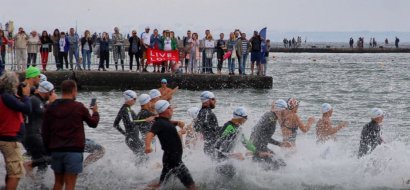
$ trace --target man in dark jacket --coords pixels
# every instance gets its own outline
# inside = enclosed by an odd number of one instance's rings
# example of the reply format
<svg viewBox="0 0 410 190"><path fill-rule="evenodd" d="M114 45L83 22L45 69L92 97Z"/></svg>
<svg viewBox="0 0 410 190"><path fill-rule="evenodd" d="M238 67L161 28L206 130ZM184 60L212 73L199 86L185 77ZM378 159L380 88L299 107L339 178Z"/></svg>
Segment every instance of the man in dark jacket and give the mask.
<svg viewBox="0 0 410 190"><path fill-rule="evenodd" d="M65 185L65 189L74 189L76 183L77 175L82 172L83 164L83 154L85 146L84 120L91 128L96 128L99 122L99 117L97 105L92 106L92 115L90 115L89 111L82 103L75 101L77 94L77 86L74 80L65 80L61 85L62 95L61 99L58 99L48 106L44 115L44 119L42 129L42 135L45 147L52 155L51 166L54 171L55 179L54 189L61 189Z"/></svg>
<svg viewBox="0 0 410 190"><path fill-rule="evenodd" d="M130 44L128 52L130 59L130 71L132 71L133 62L133 58L135 57L137 64L137 71L141 71L140 68L139 56L140 56L141 41L139 37L137 35L137 31L135 30L132 31L132 35L129 39L129 44Z"/></svg>
<svg viewBox="0 0 410 190"><path fill-rule="evenodd" d="M197 119L193 127L195 131L199 132L203 135L204 139L204 153L209 156L212 157L214 150L214 145L217 139L217 134L219 133L220 129L216 115L211 110L215 108L216 101L215 97L213 93L209 91L204 91L203 93L202 91L200 98L202 102L202 107L198 114Z"/></svg>
<svg viewBox="0 0 410 190"><path fill-rule="evenodd" d="M383 143L383 140L381 136L381 124L383 121L384 117L384 113L381 109L377 108L373 108L371 111L371 121L363 127L361 135L361 137L358 156L359 158L371 152L379 145Z"/></svg>
<svg viewBox="0 0 410 190"><path fill-rule="evenodd" d="M254 70L254 65L256 61L257 75L259 75L261 74L261 64L260 66L261 60L261 45L262 41L261 37L256 30L255 32L254 30L254 34L253 36L249 41L251 45L251 73L253 76Z"/></svg>

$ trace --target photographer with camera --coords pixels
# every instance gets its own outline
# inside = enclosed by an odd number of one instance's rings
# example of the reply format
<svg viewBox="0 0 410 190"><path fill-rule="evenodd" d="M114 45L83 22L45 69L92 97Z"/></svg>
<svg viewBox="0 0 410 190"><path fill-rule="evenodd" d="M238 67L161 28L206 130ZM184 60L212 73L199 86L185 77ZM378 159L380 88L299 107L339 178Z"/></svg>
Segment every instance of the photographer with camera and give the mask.
<svg viewBox="0 0 410 190"><path fill-rule="evenodd" d="M24 174L23 159L21 150L22 146L18 139L21 133L23 122L23 114L30 114L32 109L31 103L29 98L30 92L30 85L24 83L20 85L21 89L21 96L17 98L17 89L19 86L19 80L16 73L12 72L5 72L0 78L0 128L0 151L4 157L6 167L7 175L5 183L6 185L5 189L17 189L18 183L20 179Z"/></svg>

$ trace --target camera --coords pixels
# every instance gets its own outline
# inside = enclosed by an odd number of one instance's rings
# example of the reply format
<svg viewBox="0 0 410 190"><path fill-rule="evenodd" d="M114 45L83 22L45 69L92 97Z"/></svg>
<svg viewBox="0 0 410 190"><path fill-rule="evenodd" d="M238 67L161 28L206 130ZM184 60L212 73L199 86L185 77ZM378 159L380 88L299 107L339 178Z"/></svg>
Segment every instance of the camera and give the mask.
<svg viewBox="0 0 410 190"><path fill-rule="evenodd" d="M23 88L24 88L28 85L26 83L22 82L18 85L17 91L17 95L21 97L23 97Z"/></svg>

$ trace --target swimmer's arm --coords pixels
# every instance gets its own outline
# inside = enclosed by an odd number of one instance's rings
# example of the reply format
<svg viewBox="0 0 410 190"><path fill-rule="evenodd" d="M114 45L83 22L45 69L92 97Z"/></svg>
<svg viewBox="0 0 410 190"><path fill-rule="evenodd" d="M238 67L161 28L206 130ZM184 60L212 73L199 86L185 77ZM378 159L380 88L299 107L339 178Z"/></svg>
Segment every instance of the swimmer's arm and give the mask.
<svg viewBox="0 0 410 190"><path fill-rule="evenodd" d="M152 152L151 145L153 139L155 135L153 132L148 132L146 136L145 145L146 149L145 147L145 153L147 153L147 154Z"/></svg>
<svg viewBox="0 0 410 190"><path fill-rule="evenodd" d="M277 146L281 146L282 142L278 141L274 139L270 138L268 142L269 143Z"/></svg>
<svg viewBox="0 0 410 190"><path fill-rule="evenodd" d="M121 128L119 124L122 118L122 112L120 112L116 117L116 118L114 122L113 127L117 129L121 134L125 135L125 131Z"/></svg>
<svg viewBox="0 0 410 190"><path fill-rule="evenodd" d="M293 116L296 118L294 118L296 121L297 125L298 125L302 132L307 133L313 124L315 120L314 117L310 117L307 122L305 126L303 123L297 115Z"/></svg>

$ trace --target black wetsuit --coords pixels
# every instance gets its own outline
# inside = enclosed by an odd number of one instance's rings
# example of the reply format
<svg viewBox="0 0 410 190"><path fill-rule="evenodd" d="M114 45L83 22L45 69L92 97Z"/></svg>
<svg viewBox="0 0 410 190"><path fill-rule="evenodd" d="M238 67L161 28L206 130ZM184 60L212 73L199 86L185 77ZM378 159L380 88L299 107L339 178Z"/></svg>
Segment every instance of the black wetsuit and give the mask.
<svg viewBox="0 0 410 190"><path fill-rule="evenodd" d="M232 164L228 162L224 162L229 160L229 156L228 156L233 150L238 140L239 135L240 131L238 128L239 126L236 125L230 121L228 121L228 122L224 124L223 129L220 134L218 139L215 144L215 157L219 163L223 162L223 163L217 167L217 172L229 177L233 177L235 174L235 169Z"/></svg>
<svg viewBox="0 0 410 190"><path fill-rule="evenodd" d="M160 183L165 183L172 173L177 176L186 187L194 184L194 182L189 171L186 167L182 161L182 153L183 155L182 143L176 129L176 126L172 124L168 118L160 117L155 119L156 120L152 126L150 132L151 132L158 136L162 149L164 152L162 162L163 160L163 168L160 179Z"/></svg>
<svg viewBox="0 0 410 190"><path fill-rule="evenodd" d="M381 137L381 128L379 124L372 120L372 121L364 126L362 130L360 143L358 156L359 158L369 153L374 150L377 146L381 144L383 141Z"/></svg>
<svg viewBox="0 0 410 190"><path fill-rule="evenodd" d="M150 130L153 123L151 122L138 122L138 126L142 136L142 141L145 142L146 136L146 135ZM155 114L151 112L150 111L145 109L141 109L139 113L137 115L137 120L147 119L148 118L152 116L155 116Z"/></svg>
<svg viewBox="0 0 410 190"><path fill-rule="evenodd" d="M208 156L212 156L214 152L214 146L216 141L218 137L218 134L220 130L217 119L216 115L213 113L211 108L203 107L199 112L197 117L197 121L195 122L193 127L195 131L199 132L203 135L204 139L204 151Z"/></svg>
<svg viewBox="0 0 410 190"><path fill-rule="evenodd" d="M264 114L253 129L251 135L250 140L255 147L256 148L253 159L255 161L260 161L266 163L265 169L278 169L279 167L284 165L284 163L281 159L275 160L271 157L260 157L259 154L261 152L269 152L273 154L275 153L268 148L268 143L278 146L282 145L279 141L272 139L272 136L275 132L278 118L274 112L269 111Z"/></svg>
<svg viewBox="0 0 410 190"><path fill-rule="evenodd" d="M123 134L124 134L126 138L125 140L127 145L137 156L141 156L145 155L144 152L144 144L139 137L139 131L138 127L134 121L137 117L135 113L131 108L129 105L124 104L121 108L114 122L114 127ZM122 119L123 123L123 124L125 128L125 131L121 128L119 124Z"/></svg>
<svg viewBox="0 0 410 190"><path fill-rule="evenodd" d="M27 122L25 125L25 133L24 140L28 154L32 157L32 167L38 167L39 172L45 172L51 159L43 143L43 139L41 133L42 126L43 122L43 116L45 111L46 101L40 95L36 94L29 97L32 105L32 110L31 114L27 115Z"/></svg>

